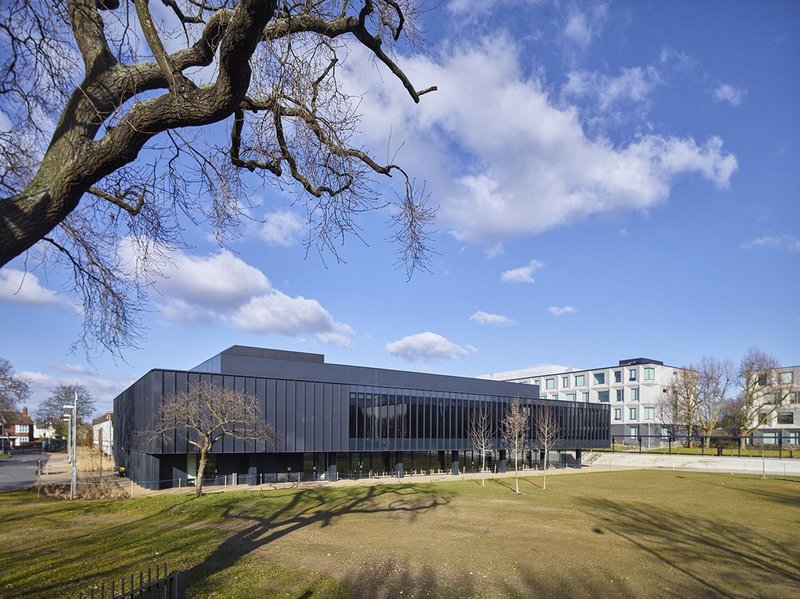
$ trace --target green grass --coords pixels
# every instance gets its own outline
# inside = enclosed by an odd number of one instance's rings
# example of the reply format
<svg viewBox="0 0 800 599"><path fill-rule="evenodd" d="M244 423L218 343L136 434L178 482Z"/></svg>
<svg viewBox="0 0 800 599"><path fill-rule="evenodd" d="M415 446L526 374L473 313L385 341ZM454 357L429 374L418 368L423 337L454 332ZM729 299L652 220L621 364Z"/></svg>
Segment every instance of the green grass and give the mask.
<svg viewBox="0 0 800 599"><path fill-rule="evenodd" d="M488 480L485 488L473 481L431 484L223 493L202 496L172 495L113 501L37 501L30 493L0 493L0 596L65 596L159 562L187 571L190 597L441 597L796 596L800 585L800 479L651 471L628 471L551 476L546 491L540 490L541 478L522 479L522 495L512 494L513 479Z"/></svg>
<svg viewBox="0 0 800 599"><path fill-rule="evenodd" d="M11 457L11 455L7 453L0 453L0 459L7 459Z"/></svg>

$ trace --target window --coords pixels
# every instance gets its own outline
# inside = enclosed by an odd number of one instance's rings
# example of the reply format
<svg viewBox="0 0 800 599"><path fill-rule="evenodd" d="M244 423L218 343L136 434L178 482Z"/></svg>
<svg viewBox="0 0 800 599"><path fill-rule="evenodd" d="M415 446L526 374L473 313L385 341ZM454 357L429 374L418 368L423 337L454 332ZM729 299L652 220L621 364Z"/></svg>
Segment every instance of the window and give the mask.
<svg viewBox="0 0 800 599"><path fill-rule="evenodd" d="M629 375L628 380L631 381L636 381L637 379L637 371L634 367L634 369L629 369Z"/></svg>
<svg viewBox="0 0 800 599"><path fill-rule="evenodd" d="M28 433L29 431L29 425L18 425L16 426L18 434L19 433Z"/></svg>
<svg viewBox="0 0 800 599"><path fill-rule="evenodd" d="M777 445L778 441L778 436L776 431L764 431L762 439L762 443L766 445Z"/></svg>
<svg viewBox="0 0 800 599"><path fill-rule="evenodd" d="M619 371L614 371L614 382L617 383L621 383L622 381L622 371L617 370Z"/></svg>
<svg viewBox="0 0 800 599"><path fill-rule="evenodd" d="M766 386L768 382L768 377L766 373L762 373L764 374L759 374L757 377L757 385L762 386Z"/></svg>
<svg viewBox="0 0 800 599"><path fill-rule="evenodd" d="M780 383L783 384L792 384L793 382L793 372L789 371L791 372L784 372L780 373Z"/></svg>
<svg viewBox="0 0 800 599"><path fill-rule="evenodd" d="M605 373L601 372L599 373L593 373L593 383L597 385L600 385L605 384Z"/></svg>
<svg viewBox="0 0 800 599"><path fill-rule="evenodd" d="M800 403L800 393L796 392L792 392L787 395L787 397L788 403L792 404L796 404Z"/></svg>
<svg viewBox="0 0 800 599"><path fill-rule="evenodd" d="M615 391L616 397L616 401L621 403L624 399L624 389L618 389Z"/></svg>
<svg viewBox="0 0 800 599"><path fill-rule="evenodd" d="M622 408L615 408L614 411L614 420L618 421L622 420Z"/></svg>
<svg viewBox="0 0 800 599"><path fill-rule="evenodd" d="M631 401L639 401L639 388L633 388L629 391L631 391Z"/></svg>
<svg viewBox="0 0 800 599"><path fill-rule="evenodd" d="M598 400L599 402L608 403L610 399L609 394L611 393L607 390L605 391L599 391L597 394Z"/></svg>
<svg viewBox="0 0 800 599"><path fill-rule="evenodd" d="M653 407L644 407L644 419L647 420L654 420L655 414L655 408Z"/></svg>
<svg viewBox="0 0 800 599"><path fill-rule="evenodd" d="M545 382L546 389L554 389L555 387L555 379L553 378L547 378Z"/></svg>
<svg viewBox="0 0 800 599"><path fill-rule="evenodd" d="M637 426L631 426L630 429L630 437L636 439L634 438L638 438L639 434L639 427Z"/></svg>
<svg viewBox="0 0 800 599"><path fill-rule="evenodd" d="M589 392L587 391L585 391L581 393L581 401L587 403L589 402Z"/></svg>
<svg viewBox="0 0 800 599"><path fill-rule="evenodd" d="M763 402L766 404L772 404L776 403L775 397L774 394L770 393L769 394L765 394L763 397Z"/></svg>
<svg viewBox="0 0 800 599"><path fill-rule="evenodd" d="M793 413L790 412L786 413L778 413L777 418L777 424L793 424Z"/></svg>
<svg viewBox="0 0 800 599"><path fill-rule="evenodd" d="M562 388L569 388L569 376L562 376L561 379L561 384Z"/></svg>
<svg viewBox="0 0 800 599"><path fill-rule="evenodd" d="M566 395L567 401L575 402L576 400L576 393L569 393Z"/></svg>
<svg viewBox="0 0 800 599"><path fill-rule="evenodd" d="M649 367L645 367L644 370L644 380L655 380L655 368Z"/></svg>
<svg viewBox="0 0 800 599"><path fill-rule="evenodd" d="M575 375L575 386L584 386L585 384L585 375Z"/></svg>
<svg viewBox="0 0 800 599"><path fill-rule="evenodd" d="M533 382L534 385L539 386L540 384L540 379L534 379Z"/></svg>
<svg viewBox="0 0 800 599"><path fill-rule="evenodd" d="M788 434L788 443L791 445L800 445L800 431L790 431Z"/></svg>
<svg viewBox="0 0 800 599"><path fill-rule="evenodd" d="M633 407L632 407L630 408L629 409L629 420L636 420L637 418L637 408Z"/></svg>

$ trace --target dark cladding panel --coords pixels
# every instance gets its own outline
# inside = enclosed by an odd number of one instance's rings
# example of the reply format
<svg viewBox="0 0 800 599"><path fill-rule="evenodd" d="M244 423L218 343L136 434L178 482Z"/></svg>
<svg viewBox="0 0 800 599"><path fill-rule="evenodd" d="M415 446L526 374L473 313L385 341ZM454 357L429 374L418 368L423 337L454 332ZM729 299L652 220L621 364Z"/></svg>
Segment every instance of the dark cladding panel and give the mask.
<svg viewBox="0 0 800 599"><path fill-rule="evenodd" d="M283 452L287 451L286 409L286 390L287 384L285 380L276 380L276 432L278 436L277 443L277 451Z"/></svg>
<svg viewBox="0 0 800 599"><path fill-rule="evenodd" d="M214 447L214 453L234 453L236 440L232 437L226 434L221 440L221 442L217 442ZM222 384L224 388L232 390L234 389L235 377L229 376L222 376Z"/></svg>
<svg viewBox="0 0 800 599"><path fill-rule="evenodd" d="M256 379L249 377L242 380L243 390L249 398L256 397ZM255 440L244 440L244 452L251 453L257 451L256 442ZM258 409L258 415L260 419L263 419L263 412L260 405L260 402L256 402L256 406Z"/></svg>
<svg viewBox="0 0 800 599"><path fill-rule="evenodd" d="M322 406L323 402L322 393L322 383L306 383L307 395L312 397L312 402L307 404L307 420L306 437L307 441L311 446L311 451L318 452L323 451L323 442L322 435L324 420L322 414Z"/></svg>
<svg viewBox="0 0 800 599"><path fill-rule="evenodd" d="M296 442L295 451L300 452L310 451L310 447L307 448L306 437L306 390L305 385L301 380L295 383L296 396L295 407L296 405L295 421L296 425L295 432Z"/></svg>
<svg viewBox="0 0 800 599"><path fill-rule="evenodd" d="M347 424L342 422L342 420L347 421L348 409L342 409L342 396L347 402L347 387L343 385L333 384L331 389L332 393L331 406L331 419L332 423L331 446L331 451L349 451L348 444L348 440L346 428ZM341 430L344 429L344 434Z"/></svg>
<svg viewBox="0 0 800 599"><path fill-rule="evenodd" d="M291 452L296 452L296 381L292 380L286 380L286 414L285 418L286 436L286 451Z"/></svg>
<svg viewBox="0 0 800 599"><path fill-rule="evenodd" d="M323 438L322 451L335 451L332 441L332 431L331 427L332 417L332 385L329 383L323 383L322 400L319 402L322 408L323 416L321 429Z"/></svg>
<svg viewBox="0 0 800 599"><path fill-rule="evenodd" d="M175 431L175 454L184 454L189 451L187 442L186 441L186 430L182 428ZM178 393L185 392L188 387L188 373L184 372L175 372L175 384L173 393Z"/></svg>

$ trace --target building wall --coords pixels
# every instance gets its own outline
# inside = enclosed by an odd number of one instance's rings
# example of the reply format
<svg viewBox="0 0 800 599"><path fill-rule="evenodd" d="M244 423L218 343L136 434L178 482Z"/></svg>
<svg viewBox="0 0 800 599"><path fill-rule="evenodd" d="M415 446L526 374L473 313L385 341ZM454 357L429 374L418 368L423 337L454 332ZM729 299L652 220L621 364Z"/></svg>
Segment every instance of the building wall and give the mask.
<svg viewBox="0 0 800 599"><path fill-rule="evenodd" d="M765 422L758 427L753 436L756 443L764 443L770 445L776 445L800 447L800 365L791 367L782 367L777 370L779 376L786 377L788 395L777 409L772 410L773 405L764 405L763 410Z"/></svg>
<svg viewBox="0 0 800 599"><path fill-rule="evenodd" d="M100 422L94 422L92 426L93 440L93 446L107 455L111 455L113 452L113 425L110 417Z"/></svg>

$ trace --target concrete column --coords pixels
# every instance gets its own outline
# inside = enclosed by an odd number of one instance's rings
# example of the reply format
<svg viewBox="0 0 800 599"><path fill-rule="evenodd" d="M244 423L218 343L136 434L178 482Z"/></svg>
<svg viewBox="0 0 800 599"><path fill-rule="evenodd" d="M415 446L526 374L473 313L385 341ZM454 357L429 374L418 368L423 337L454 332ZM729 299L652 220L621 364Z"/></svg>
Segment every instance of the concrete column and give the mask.
<svg viewBox="0 0 800 599"><path fill-rule="evenodd" d="M451 453L451 462L452 466L451 469L451 473L456 476L460 473L459 466L459 455L457 450L453 450Z"/></svg>
<svg viewBox="0 0 800 599"><path fill-rule="evenodd" d="M338 481L337 464L337 453L328 453L328 467L326 471L326 478L330 481Z"/></svg>
<svg viewBox="0 0 800 599"><path fill-rule="evenodd" d="M506 456L506 450L500 450L499 454L498 467L497 472L506 472L507 467Z"/></svg>
<svg viewBox="0 0 800 599"><path fill-rule="evenodd" d="M575 453L576 459L576 468L580 469L581 467L582 469L582 450L577 448Z"/></svg>

